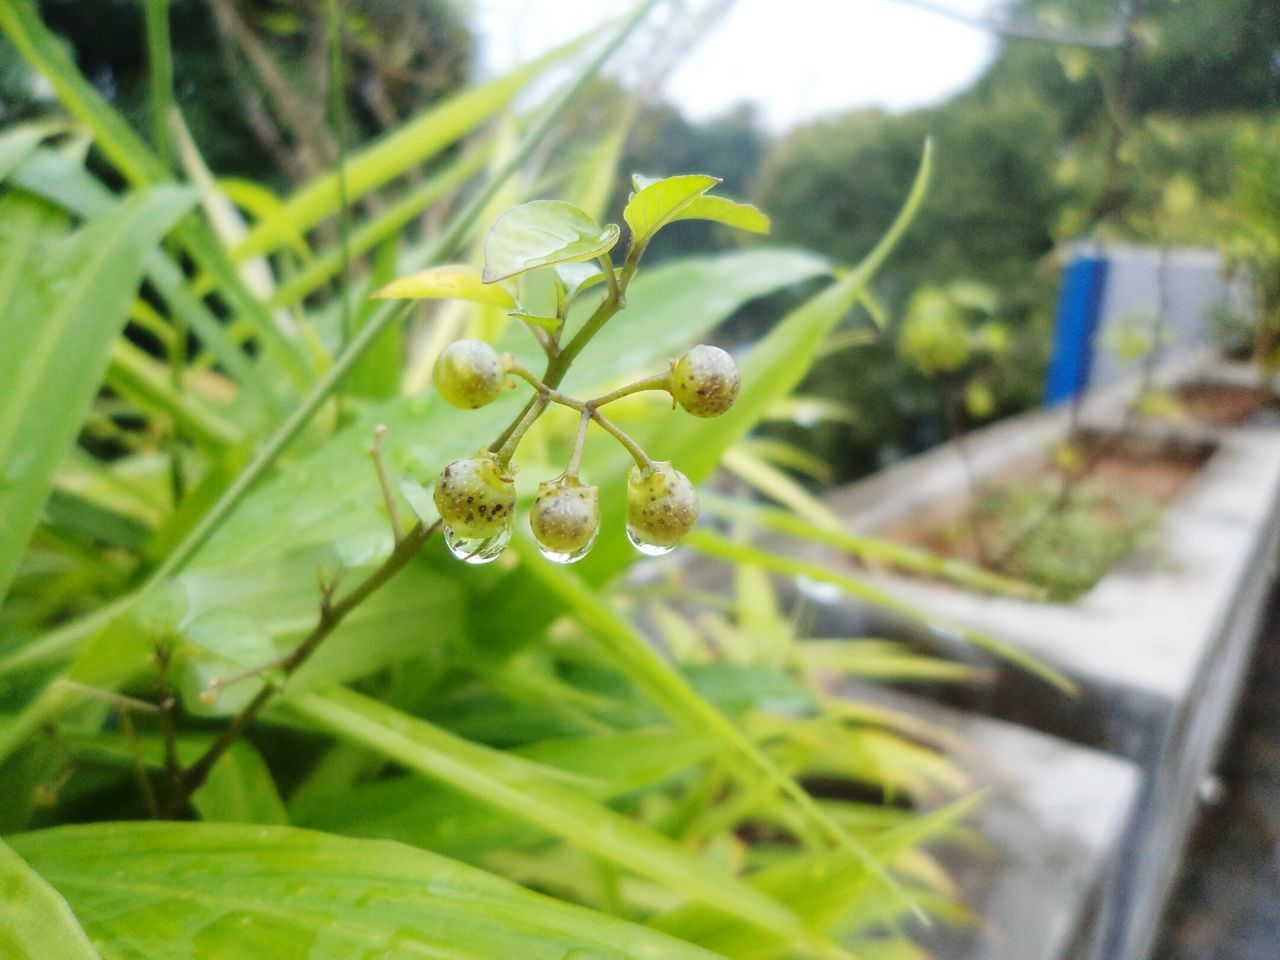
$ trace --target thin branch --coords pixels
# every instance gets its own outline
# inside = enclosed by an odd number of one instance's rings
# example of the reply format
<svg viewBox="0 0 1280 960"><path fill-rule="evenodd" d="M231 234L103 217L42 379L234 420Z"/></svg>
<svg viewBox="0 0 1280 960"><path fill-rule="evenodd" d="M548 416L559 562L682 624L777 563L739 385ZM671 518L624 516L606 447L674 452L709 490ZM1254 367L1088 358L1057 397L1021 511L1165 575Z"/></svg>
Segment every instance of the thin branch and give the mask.
<svg viewBox="0 0 1280 960"><path fill-rule="evenodd" d="M564 472L565 477L577 479L589 424L592 419L590 409L584 408L581 413L578 429L569 461Z"/></svg>
<svg viewBox="0 0 1280 960"><path fill-rule="evenodd" d="M508 432L506 439L503 443L495 452L495 456L501 468L506 468L524 436L541 415L550 401L548 392L540 392L531 405L525 410L513 429Z"/></svg>
<svg viewBox="0 0 1280 960"><path fill-rule="evenodd" d="M159 713L159 708L154 704L125 695L84 684L65 678L61 678L54 682L58 687L73 691L87 698L100 700L116 707L148 713Z"/></svg>
<svg viewBox="0 0 1280 960"><path fill-rule="evenodd" d="M609 299L623 306L623 294L616 274L614 270L612 260L607 251L598 258L602 266L603 273L609 290Z"/></svg>
<svg viewBox="0 0 1280 960"><path fill-rule="evenodd" d="M130 746L136 780L151 819L159 819L159 810L154 789L142 759L134 727L129 710L125 706L121 705L116 707L120 725Z"/></svg>
<svg viewBox="0 0 1280 960"><path fill-rule="evenodd" d="M386 467L383 452L383 440L388 428L381 424L375 428L373 444L369 452L375 468L395 541L398 542L404 538L404 530L397 503Z"/></svg>
<svg viewBox="0 0 1280 960"><path fill-rule="evenodd" d="M177 753L175 725L173 719L173 711L176 704L169 683L169 678L172 656L170 649L163 643L156 643L156 656L158 667L156 687L157 707L160 727L164 748L164 767L169 778L175 785L180 773L181 766Z"/></svg>
<svg viewBox="0 0 1280 960"><path fill-rule="evenodd" d="M671 386L671 372L669 371L641 379L602 396L588 401L587 406L597 409L618 400L636 393L653 390L670 392Z"/></svg>
<svg viewBox="0 0 1280 960"><path fill-rule="evenodd" d="M280 666L286 680L298 670L350 612L390 580L413 559L421 548L441 527L440 520L428 526L419 521L394 548L392 554L364 580L338 601L323 603L317 623L299 645L281 661ZM173 818L183 810L192 794L203 785L214 765L277 693L276 686L265 685L254 698L223 730L215 741L192 765L182 772L174 793L164 811L165 818Z"/></svg>
<svg viewBox="0 0 1280 960"><path fill-rule="evenodd" d="M591 409L591 416L598 424L615 438L632 456L638 466L643 470L648 470L654 468L654 463L637 443L624 431L602 414L599 410Z"/></svg>

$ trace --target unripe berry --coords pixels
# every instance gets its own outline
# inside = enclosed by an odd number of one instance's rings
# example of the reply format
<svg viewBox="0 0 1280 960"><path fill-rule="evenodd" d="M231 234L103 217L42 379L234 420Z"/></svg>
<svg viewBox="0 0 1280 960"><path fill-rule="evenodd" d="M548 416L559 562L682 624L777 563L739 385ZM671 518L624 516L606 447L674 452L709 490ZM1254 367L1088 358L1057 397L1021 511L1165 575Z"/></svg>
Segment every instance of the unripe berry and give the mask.
<svg viewBox="0 0 1280 960"><path fill-rule="evenodd" d="M488 343L472 339L462 339L449 344L439 355L433 369L433 383L443 399L452 406L464 409L475 409L487 405L499 396L504 386L504 369L498 354Z"/></svg>
<svg viewBox="0 0 1280 960"><path fill-rule="evenodd" d="M515 492L512 478L504 474L493 455L483 450L478 456L453 462L442 471L434 491L434 502L444 524L457 538L484 539L504 532L511 525L515 504Z"/></svg>
<svg viewBox="0 0 1280 960"><path fill-rule="evenodd" d="M672 372L671 392L676 401L687 411L696 416L707 418L721 415L733 405L740 388L740 375L733 358L723 349L708 345L698 345L686 352L675 365Z"/></svg>
<svg viewBox="0 0 1280 960"><path fill-rule="evenodd" d="M699 511L697 492L687 477L673 468L670 462L659 462L646 469L636 466L631 469L628 480L626 512L628 538L642 553L660 555L673 549L695 524Z"/></svg>
<svg viewBox="0 0 1280 960"><path fill-rule="evenodd" d="M572 562L587 554L594 542L599 530L598 487L582 483L577 477L563 477L541 484L529 515L530 527L544 555L559 562Z"/></svg>

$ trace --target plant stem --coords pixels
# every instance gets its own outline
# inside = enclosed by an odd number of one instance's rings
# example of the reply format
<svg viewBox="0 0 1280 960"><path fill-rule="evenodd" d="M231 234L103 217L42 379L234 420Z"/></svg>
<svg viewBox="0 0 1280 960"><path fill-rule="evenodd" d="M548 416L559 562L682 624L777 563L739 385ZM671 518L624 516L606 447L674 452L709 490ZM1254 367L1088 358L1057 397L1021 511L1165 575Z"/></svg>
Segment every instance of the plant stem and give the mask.
<svg viewBox="0 0 1280 960"><path fill-rule="evenodd" d="M577 479L589 423L592 418L589 410L584 408L581 413L577 432L569 461L564 472L564 477Z"/></svg>
<svg viewBox="0 0 1280 960"><path fill-rule="evenodd" d="M441 527L440 520L428 526L418 521L381 565L336 603L322 603L320 618L298 647L279 662L285 681L300 668L349 613L391 579L413 559L421 548ZM203 785L214 765L276 694L278 688L266 683L259 692L223 730L213 744L189 767L182 771L173 795L163 811L166 818L173 818L182 811L192 794Z"/></svg>
<svg viewBox="0 0 1280 960"><path fill-rule="evenodd" d="M620 303L621 303L623 298L618 279L613 267L612 260L607 251L598 258L602 266L603 272L609 291L609 298Z"/></svg>
<svg viewBox="0 0 1280 960"><path fill-rule="evenodd" d="M393 491L383 455L383 440L387 431L387 426L379 424L375 429L375 437L370 453L378 478L385 505L388 512L388 518L396 543L404 538L404 530L397 502Z"/></svg>
<svg viewBox="0 0 1280 960"><path fill-rule="evenodd" d="M640 392L652 390L658 390L670 392L671 382L671 375L669 371L658 374L634 382L602 396L588 401L587 406L597 409L624 397Z"/></svg>
<svg viewBox="0 0 1280 960"><path fill-rule="evenodd" d="M625 432L596 409L588 407L591 417L604 429L613 436L626 448L642 471L652 470L654 466L653 462L639 445Z"/></svg>
<svg viewBox="0 0 1280 960"><path fill-rule="evenodd" d="M541 415L550 401L546 392L539 392L530 406L525 409L513 429L505 432L506 438L495 454L496 458L501 469L505 470L509 467L511 458L514 454L524 436Z"/></svg>

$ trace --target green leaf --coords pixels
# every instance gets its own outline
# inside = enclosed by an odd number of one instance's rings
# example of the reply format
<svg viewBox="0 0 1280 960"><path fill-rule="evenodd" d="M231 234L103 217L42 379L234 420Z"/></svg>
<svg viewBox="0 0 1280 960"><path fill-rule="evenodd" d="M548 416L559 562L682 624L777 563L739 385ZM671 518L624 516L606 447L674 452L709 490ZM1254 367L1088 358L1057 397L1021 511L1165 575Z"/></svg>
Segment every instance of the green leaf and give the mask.
<svg viewBox="0 0 1280 960"><path fill-rule="evenodd" d="M0 926L0 954L9 960L99 960L99 955L80 927L65 900L19 857L4 841L0 839L0 914L4 919Z"/></svg>
<svg viewBox="0 0 1280 960"><path fill-rule="evenodd" d="M213 766L205 783L193 796L192 803L202 820L216 822L283 824L288 822L287 814L269 769L259 753L245 740L236 741Z"/></svg>
<svg viewBox="0 0 1280 960"><path fill-rule="evenodd" d="M652 181L637 177L632 178L638 188L624 208L624 218L631 231L631 249L643 249L658 230L679 217L686 208L710 189L720 183L719 178L703 175L683 175Z"/></svg>
<svg viewBox="0 0 1280 960"><path fill-rule="evenodd" d="M455 299L513 309L516 301L503 286L482 281L480 274L475 268L468 265L444 265L399 278L370 295L375 299Z"/></svg>
<svg viewBox="0 0 1280 960"><path fill-rule="evenodd" d="M288 827L182 823L120 823L67 827L13 837L14 846L66 897L91 936L112 957L145 957L149 960L221 960L257 956L279 960L373 957L395 960L432 956L499 960L563 960L567 958L711 960L715 955L643 927L535 894L483 871L397 843L341 838Z"/></svg>
<svg viewBox="0 0 1280 960"><path fill-rule="evenodd" d="M478 804L466 794L411 776L373 782L314 797L304 803L290 803L290 814L296 824L344 834L399 840L449 855L472 859L491 849L539 839L545 832L490 806ZM591 737L540 741L512 753L578 775L574 786L599 799L610 799L661 781L713 755L718 746L712 738L662 730L632 732Z"/></svg>
<svg viewBox="0 0 1280 960"><path fill-rule="evenodd" d="M612 224L602 227L580 209L562 201L536 200L512 208L500 215L486 236L484 243L485 262L483 276L484 283L492 283L539 267L568 262L592 260L607 252L617 243L620 233L619 228Z"/></svg>
<svg viewBox="0 0 1280 960"><path fill-rule="evenodd" d="M0 213L0 376L6 395L0 409L0 556L0 599L5 593L52 484L55 466L72 444L106 371L111 343L120 332L141 277L144 257L196 200L193 191L171 187L157 187L136 193L107 214L65 237L50 238L31 202L9 197Z"/></svg>
<svg viewBox="0 0 1280 960"><path fill-rule="evenodd" d="M723 197L707 196L699 196L686 205L673 220L705 220L717 222L734 228L762 234L768 233L771 227L770 218L753 205L733 201Z"/></svg>
<svg viewBox="0 0 1280 960"><path fill-rule="evenodd" d="M741 881L702 862L673 841L608 808L550 776L538 764L458 738L422 720L349 690L337 689L324 695L312 694L290 700L290 709L321 729L350 742L361 744L415 771L441 781L483 802L527 821L681 893L744 920L793 938L811 939L789 911L755 893Z"/></svg>

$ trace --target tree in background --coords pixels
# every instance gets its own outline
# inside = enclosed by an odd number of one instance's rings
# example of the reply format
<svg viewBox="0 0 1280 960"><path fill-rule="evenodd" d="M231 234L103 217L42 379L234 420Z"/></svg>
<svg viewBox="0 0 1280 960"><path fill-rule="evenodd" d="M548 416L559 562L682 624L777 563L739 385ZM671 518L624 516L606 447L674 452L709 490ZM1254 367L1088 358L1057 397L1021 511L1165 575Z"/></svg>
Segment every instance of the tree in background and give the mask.
<svg viewBox="0 0 1280 960"><path fill-rule="evenodd" d="M1271 0L1228 0L1211 4L1150 0L1130 3L1130 40L1118 51L1009 40L984 76L970 89L937 108L896 115L863 111L809 125L775 144L766 158L757 199L774 218L776 238L803 241L844 262L855 258L891 211L891 199L910 176L912 153L926 136L934 137L940 164L937 184L892 269L882 277L878 291L892 313L901 310L914 289L971 276L999 290L1002 317L1012 330L1016 375L996 385L996 413L1013 412L1038 403L1056 290L1056 267L1050 255L1057 241L1087 235L1138 242L1217 244L1231 215L1237 139L1276 122L1280 10ZM831 425L810 438L846 478L895 454L941 437L942 412L888 343L829 357L812 371L807 389L861 412L861 426ZM1118 25L1122 9L1114 0L1018 0L1009 16L1092 29Z"/></svg>
<svg viewBox="0 0 1280 960"><path fill-rule="evenodd" d="M221 174L299 182L333 165L338 149L327 120L327 31L323 0L169 0L175 95L193 136L212 169ZM369 138L465 83L470 68L474 43L464 19L447 0L344 0L343 38L347 79L348 136L354 143ZM72 47L78 67L113 105L140 128L149 128L149 70L144 43L144 3L134 0L42 0L40 10L47 23ZM42 112L48 96L8 43L0 39L0 121L7 123Z"/></svg>

